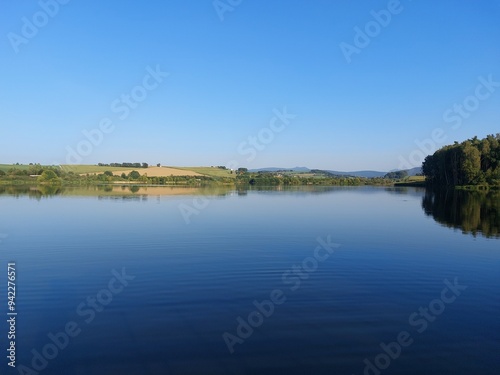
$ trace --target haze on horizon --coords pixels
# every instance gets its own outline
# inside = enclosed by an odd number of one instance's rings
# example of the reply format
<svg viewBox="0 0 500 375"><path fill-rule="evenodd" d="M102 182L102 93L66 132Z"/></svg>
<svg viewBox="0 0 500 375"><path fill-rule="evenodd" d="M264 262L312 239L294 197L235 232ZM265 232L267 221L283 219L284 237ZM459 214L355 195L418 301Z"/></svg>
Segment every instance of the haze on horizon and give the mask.
<svg viewBox="0 0 500 375"><path fill-rule="evenodd" d="M135 161L177 166L235 164L247 168L303 166L343 171L364 170L387 170L416 165L420 156L447 144L500 131L500 45L500 3L495 1L348 1L241 1L213 0L186 2L181 0L144 2L41 0L37 2L4 2L0 14L0 88L0 163L65 163L69 160L83 164Z"/></svg>

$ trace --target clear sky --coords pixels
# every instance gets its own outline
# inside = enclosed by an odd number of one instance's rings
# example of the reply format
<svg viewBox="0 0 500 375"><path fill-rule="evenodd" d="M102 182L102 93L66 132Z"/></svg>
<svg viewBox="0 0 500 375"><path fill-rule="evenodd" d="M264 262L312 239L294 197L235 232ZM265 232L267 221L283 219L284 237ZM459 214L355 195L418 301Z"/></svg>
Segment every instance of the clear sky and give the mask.
<svg viewBox="0 0 500 375"><path fill-rule="evenodd" d="M241 167L294 166L340 170L392 170L411 157L417 161L419 150L500 132L500 82L500 50L500 1L456 1L254 0L156 0L140 1L54 0L28 1L2 0L0 7L0 163L66 163L67 159L85 164L134 161L168 165L227 165L231 160ZM289 117L285 123L274 117L286 108ZM85 130L94 135L93 144L81 133ZM426 141L419 149L414 140Z"/></svg>

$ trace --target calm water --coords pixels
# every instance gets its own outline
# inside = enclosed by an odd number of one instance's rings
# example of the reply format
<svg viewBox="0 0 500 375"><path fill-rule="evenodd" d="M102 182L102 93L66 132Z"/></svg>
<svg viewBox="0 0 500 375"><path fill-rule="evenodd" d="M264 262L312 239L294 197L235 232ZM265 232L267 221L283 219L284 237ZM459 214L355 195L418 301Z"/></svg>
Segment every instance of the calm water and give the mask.
<svg viewBox="0 0 500 375"><path fill-rule="evenodd" d="M49 191L0 189L0 246L2 278L7 279L7 261L16 261L17 279L16 370L7 366L8 360L2 355L2 374L17 374L22 364L43 374L379 374L500 374L500 245L498 234L500 212L498 195L444 194L409 188L315 188L278 191L236 191L221 188L208 190L169 188L134 189L117 187L108 189ZM3 353L7 353L6 287L0 297L4 318L0 346Z"/></svg>

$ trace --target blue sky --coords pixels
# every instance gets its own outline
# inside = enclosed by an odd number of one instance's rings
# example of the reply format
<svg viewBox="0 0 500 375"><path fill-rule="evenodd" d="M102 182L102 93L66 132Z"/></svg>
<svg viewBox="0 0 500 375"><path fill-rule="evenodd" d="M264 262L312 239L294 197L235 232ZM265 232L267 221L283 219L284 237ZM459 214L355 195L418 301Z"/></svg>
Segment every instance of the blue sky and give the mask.
<svg viewBox="0 0 500 375"><path fill-rule="evenodd" d="M0 15L0 163L66 163L71 149L78 155L69 159L86 164L134 161L168 165L226 165L230 162L250 168L269 166L291 167L296 166L341 170L392 170L412 157L418 162L420 151L476 136L500 132L500 87L490 82L500 82L500 3L496 1L387 1L321 0L311 1L219 0L219 14L212 0L125 1L65 0L18 1L3 0ZM124 95L132 94L145 94L127 114L116 110ZM89 142L82 132L96 130L103 119L111 120L111 131ZM269 127L276 112L285 110L294 116L276 131ZM159 82L147 81L150 89L139 88L151 69L170 73ZM369 33L367 46L355 42L357 30ZM347 59L340 46L343 42L358 50ZM459 114L452 107L465 101L468 109ZM479 89L479 100L476 87L489 80L491 85ZM249 144L248 137L256 137L259 147ZM440 142L431 134L441 128ZM26 23L34 24L36 36ZM381 12L378 20L371 11Z"/></svg>

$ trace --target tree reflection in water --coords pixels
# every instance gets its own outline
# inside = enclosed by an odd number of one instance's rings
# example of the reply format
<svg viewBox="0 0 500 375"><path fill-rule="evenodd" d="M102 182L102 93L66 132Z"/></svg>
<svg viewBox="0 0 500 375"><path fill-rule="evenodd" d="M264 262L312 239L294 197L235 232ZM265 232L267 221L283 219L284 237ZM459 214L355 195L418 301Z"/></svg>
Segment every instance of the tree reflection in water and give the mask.
<svg viewBox="0 0 500 375"><path fill-rule="evenodd" d="M448 227L459 228L466 234L471 234L475 236L479 233L488 238L500 238L500 192L496 191L491 191L487 192L481 191L445 190L427 190L422 200L422 207L426 215L432 216L438 222Z"/></svg>

